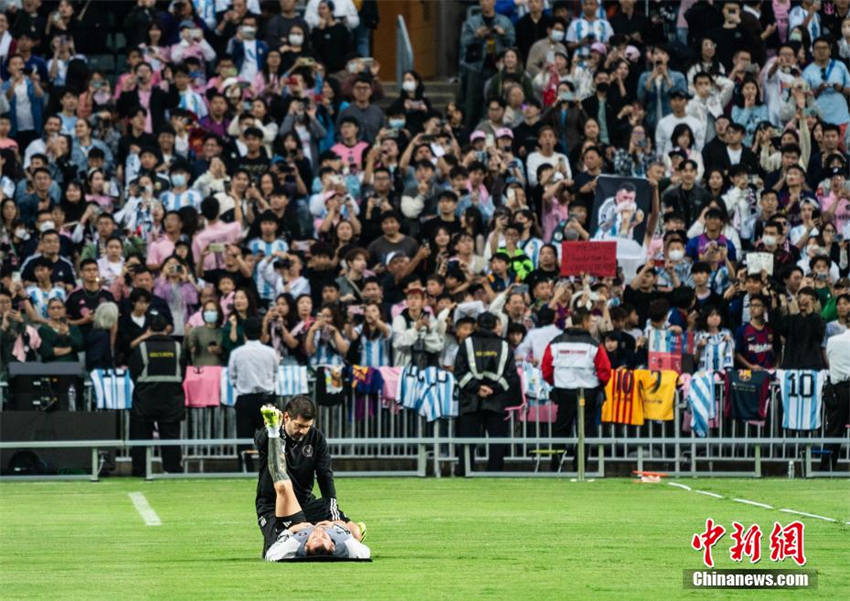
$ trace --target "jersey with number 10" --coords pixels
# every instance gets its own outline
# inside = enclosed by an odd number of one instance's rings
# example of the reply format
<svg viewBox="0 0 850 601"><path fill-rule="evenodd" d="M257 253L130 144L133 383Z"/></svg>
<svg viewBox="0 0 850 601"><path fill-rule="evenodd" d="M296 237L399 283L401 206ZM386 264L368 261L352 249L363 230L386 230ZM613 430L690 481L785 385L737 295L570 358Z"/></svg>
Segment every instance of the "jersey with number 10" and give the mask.
<svg viewBox="0 0 850 601"><path fill-rule="evenodd" d="M644 421L643 403L640 391L639 381L634 372L626 369L617 369L613 373L605 388L606 399L602 408L601 421L632 425L643 425Z"/></svg>
<svg viewBox="0 0 850 601"><path fill-rule="evenodd" d="M813 430L819 428L821 424L821 412L822 392L827 373L826 371L804 370L777 370L776 374L780 384L782 398L783 418L782 428L800 430Z"/></svg>

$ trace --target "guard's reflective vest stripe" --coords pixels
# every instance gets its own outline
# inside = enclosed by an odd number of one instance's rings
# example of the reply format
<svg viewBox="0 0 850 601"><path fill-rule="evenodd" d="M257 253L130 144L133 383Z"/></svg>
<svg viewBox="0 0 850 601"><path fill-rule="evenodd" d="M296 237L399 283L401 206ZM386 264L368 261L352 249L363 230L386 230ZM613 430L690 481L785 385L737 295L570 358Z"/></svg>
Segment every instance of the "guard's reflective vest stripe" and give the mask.
<svg viewBox="0 0 850 601"><path fill-rule="evenodd" d="M137 384L144 383L176 383L180 384L183 380L180 367L181 355L181 344L174 342L175 350L174 355L175 367L175 371L174 375L148 375L149 363L149 359L147 345L147 340L140 344L140 349L144 366L142 371L137 380Z"/></svg>
<svg viewBox="0 0 850 601"><path fill-rule="evenodd" d="M465 342L469 364L470 372L465 375L459 382L459 386L463 387L473 378L480 381L486 378L499 383L505 391L508 391L509 386L506 380L502 375L504 371L508 356L508 343L502 340L500 357L498 369L498 373L487 371L482 372L478 369L472 336L468 336Z"/></svg>

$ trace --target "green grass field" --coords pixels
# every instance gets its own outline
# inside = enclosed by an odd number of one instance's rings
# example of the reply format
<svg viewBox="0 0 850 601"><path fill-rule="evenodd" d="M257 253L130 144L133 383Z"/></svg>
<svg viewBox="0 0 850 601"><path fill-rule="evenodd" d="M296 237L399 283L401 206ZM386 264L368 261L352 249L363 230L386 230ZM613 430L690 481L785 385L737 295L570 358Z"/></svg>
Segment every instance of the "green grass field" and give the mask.
<svg viewBox="0 0 850 601"><path fill-rule="evenodd" d="M75 600L218 599L256 601L264 599L341 600L452 599L475 600L554 599L848 599L850 596L850 485L850 481L707 479L680 482L725 496L722 500L664 485L639 484L619 478L579 484L565 480L498 479L338 479L340 506L354 519L367 521L374 562L367 564L269 564L260 560L261 538L254 515L254 481L244 480L144 481L117 478L100 482L4 483L0 486L0 600ZM690 548L690 540L709 516L731 531L732 520L763 527L761 568L796 568L790 559L783 564L770 563L768 537L775 520L785 525L796 517L775 510L782 507L835 518L839 524L805 517L807 568L818 570L818 590L754 591L683 590L681 570L702 568L700 553ZM141 491L162 521L162 526L146 526L127 493ZM731 543L728 533L715 548L717 568L734 567L727 553ZM734 496L773 505L773 510L732 502Z"/></svg>

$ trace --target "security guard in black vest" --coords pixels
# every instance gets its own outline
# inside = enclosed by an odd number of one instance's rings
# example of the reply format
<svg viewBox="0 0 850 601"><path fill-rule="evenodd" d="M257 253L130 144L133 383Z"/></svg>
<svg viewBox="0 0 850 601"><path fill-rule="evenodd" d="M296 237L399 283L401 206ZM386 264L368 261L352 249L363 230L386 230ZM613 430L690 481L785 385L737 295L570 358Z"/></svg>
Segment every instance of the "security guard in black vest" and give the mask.
<svg viewBox="0 0 850 601"><path fill-rule="evenodd" d="M185 399L182 385L186 364L186 358L181 345L165 333L169 323L164 315L152 312L145 337L132 352L128 365L134 386L130 423L130 440L149 440L153 438L154 426L156 422L160 440L180 439L180 423L185 417ZM180 446L168 446L162 448L163 469L167 472L180 472L182 456ZM145 448L135 446L131 451L133 476L145 476Z"/></svg>
<svg viewBox="0 0 850 601"><path fill-rule="evenodd" d="M491 313L482 313L477 320L477 331L465 339L460 346L455 365L455 376L458 380L459 396L459 416L456 422L456 434L460 437L483 437L485 430L490 437L507 437L508 425L505 419L505 408L510 405L510 389L516 390L519 382L514 355L505 339L499 335L500 325L496 316ZM501 471L504 465L505 445L490 445L487 471ZM458 466L455 474L465 476L463 445L458 445Z"/></svg>

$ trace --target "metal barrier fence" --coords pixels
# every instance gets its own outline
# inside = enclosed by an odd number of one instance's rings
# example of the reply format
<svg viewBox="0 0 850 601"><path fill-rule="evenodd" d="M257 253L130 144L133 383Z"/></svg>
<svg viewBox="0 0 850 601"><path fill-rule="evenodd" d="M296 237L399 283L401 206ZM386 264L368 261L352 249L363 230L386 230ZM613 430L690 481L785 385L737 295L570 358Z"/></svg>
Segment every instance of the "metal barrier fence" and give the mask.
<svg viewBox="0 0 850 601"><path fill-rule="evenodd" d="M718 420L705 439L683 430L686 423L686 405L677 391L672 422L646 422L642 427L602 423L595 434L587 437L587 463L597 469L588 475L600 477L617 465L619 471L654 469L681 476L761 476L764 464L783 464L807 477L850 476L850 429L841 438L825 438L825 417L819 430L807 432L782 429L778 386L771 389L767 418L763 424L741 422L723 417L726 400L722 387L718 387ZM479 460L486 460L492 444L506 444L504 475L577 476L578 472L564 469L573 462L579 431L571 438L554 439L552 405L530 403L507 411L509 437L502 439L457 439L452 418L429 423L422 416L376 396L356 396L352 391L343 404L330 407L318 406L317 425L329 439L332 456L339 460L371 462L366 470L348 473L352 475L425 475L426 471L440 477L444 466L454 467L458 463L457 444L481 445ZM204 462L236 459L236 444L252 444L235 438L235 408L221 406L206 408L189 408L181 430L185 474L209 474ZM135 446L151 447L166 443L129 440L129 411L120 411L120 439L97 447L116 449L117 461L129 461L129 448ZM819 471L813 468L827 444L842 444L837 471ZM39 444L28 442L0 444L0 448L39 448ZM91 446L90 441L77 444L52 442L52 447ZM87 410L93 407L89 385L83 398ZM158 453L149 449L151 462L159 462ZM465 461L475 463L472 454ZM552 462L555 471L545 469Z"/></svg>
<svg viewBox="0 0 850 601"><path fill-rule="evenodd" d="M398 91L401 92L404 72L414 70L414 55L411 40L409 36L404 17L399 14L396 19L396 82Z"/></svg>

